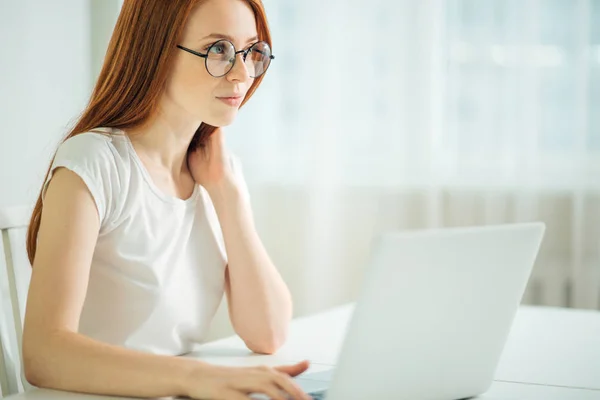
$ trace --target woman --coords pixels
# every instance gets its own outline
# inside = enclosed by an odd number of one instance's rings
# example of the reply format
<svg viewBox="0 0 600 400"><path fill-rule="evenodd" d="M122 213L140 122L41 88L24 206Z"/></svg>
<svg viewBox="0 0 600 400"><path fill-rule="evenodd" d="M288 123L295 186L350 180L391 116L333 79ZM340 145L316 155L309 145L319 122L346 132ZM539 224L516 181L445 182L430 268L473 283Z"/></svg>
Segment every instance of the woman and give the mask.
<svg viewBox="0 0 600 400"><path fill-rule="evenodd" d="M125 0L97 83L87 108L54 157L32 216L28 234L28 254L33 267L23 334L23 355L26 378L35 386L90 393L142 397L184 396L206 399L247 399L250 393L263 393L275 399L308 398L291 378L307 370L308 362L274 367L230 368L181 357L203 338L225 292L233 327L252 352L273 353L284 343L293 310L290 293L265 251L254 228L248 196L239 162L225 149L221 127L228 125L259 85L272 59L266 15L260 0Z"/></svg>

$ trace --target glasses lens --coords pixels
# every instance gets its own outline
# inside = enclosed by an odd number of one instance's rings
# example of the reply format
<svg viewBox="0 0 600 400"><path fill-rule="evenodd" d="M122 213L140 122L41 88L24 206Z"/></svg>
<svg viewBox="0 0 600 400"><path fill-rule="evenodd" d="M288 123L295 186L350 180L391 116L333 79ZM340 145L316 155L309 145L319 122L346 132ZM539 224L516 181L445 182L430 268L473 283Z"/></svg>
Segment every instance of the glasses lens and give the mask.
<svg viewBox="0 0 600 400"><path fill-rule="evenodd" d="M271 59L271 50L269 46L266 42L258 42L251 47L246 59L246 66L250 77L255 78L261 75L266 71L269 66Z"/></svg>
<svg viewBox="0 0 600 400"><path fill-rule="evenodd" d="M207 69L210 74L216 77L222 76L228 73L233 66L235 59L235 50L233 44L226 40L222 40L213 44L209 49L207 53L206 64Z"/></svg>

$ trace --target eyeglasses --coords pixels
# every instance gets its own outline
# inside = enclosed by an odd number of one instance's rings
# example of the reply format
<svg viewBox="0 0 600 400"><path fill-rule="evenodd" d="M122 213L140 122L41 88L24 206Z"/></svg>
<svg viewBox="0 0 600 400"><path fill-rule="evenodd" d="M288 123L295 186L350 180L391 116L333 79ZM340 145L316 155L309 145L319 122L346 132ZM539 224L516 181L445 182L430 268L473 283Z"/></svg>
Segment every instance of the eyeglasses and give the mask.
<svg viewBox="0 0 600 400"><path fill-rule="evenodd" d="M271 54L270 46L266 42L262 41L257 42L247 49L236 51L234 45L230 41L222 39L216 42L210 46L205 54L190 49L177 44L178 48L197 56L205 59L205 65L208 73L214 77L220 77L224 76L230 72L235 64L237 58L237 54L241 53L250 77L255 78L261 76L268 68L271 61L276 57Z"/></svg>

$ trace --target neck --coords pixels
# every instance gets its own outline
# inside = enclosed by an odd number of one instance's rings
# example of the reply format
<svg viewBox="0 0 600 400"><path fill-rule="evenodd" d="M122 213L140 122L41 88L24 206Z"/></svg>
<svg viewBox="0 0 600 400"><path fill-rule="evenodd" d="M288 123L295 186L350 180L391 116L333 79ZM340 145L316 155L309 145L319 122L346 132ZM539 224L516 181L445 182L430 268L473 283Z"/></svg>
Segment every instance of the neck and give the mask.
<svg viewBox="0 0 600 400"><path fill-rule="evenodd" d="M171 175L176 178L182 174L188 172L187 163L187 151L191 140L200 124L200 121L194 121L184 118L168 118L164 112L159 112L157 116L153 118L143 125L132 129L129 129L127 133L136 149L145 160L155 166L170 171Z"/></svg>

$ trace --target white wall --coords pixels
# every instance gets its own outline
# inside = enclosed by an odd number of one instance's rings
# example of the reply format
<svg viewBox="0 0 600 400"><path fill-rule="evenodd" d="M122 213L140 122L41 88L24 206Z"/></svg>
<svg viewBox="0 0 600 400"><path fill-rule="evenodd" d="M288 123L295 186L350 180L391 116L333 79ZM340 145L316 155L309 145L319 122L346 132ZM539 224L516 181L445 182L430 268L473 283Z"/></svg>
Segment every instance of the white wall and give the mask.
<svg viewBox="0 0 600 400"><path fill-rule="evenodd" d="M108 40L107 34L117 14L113 10L118 1L100 0L0 0L0 207L14 205L31 204L35 199L48 164L58 142L74 122L86 104Z"/></svg>

